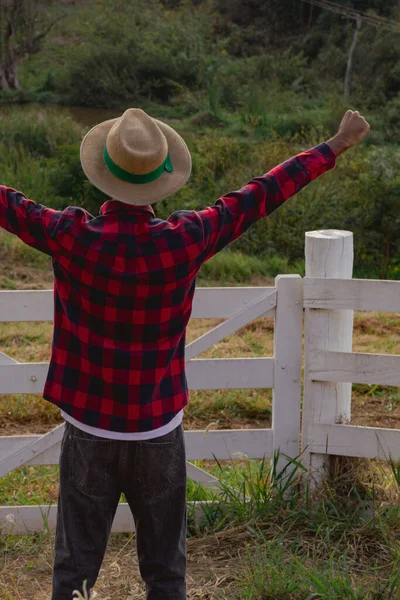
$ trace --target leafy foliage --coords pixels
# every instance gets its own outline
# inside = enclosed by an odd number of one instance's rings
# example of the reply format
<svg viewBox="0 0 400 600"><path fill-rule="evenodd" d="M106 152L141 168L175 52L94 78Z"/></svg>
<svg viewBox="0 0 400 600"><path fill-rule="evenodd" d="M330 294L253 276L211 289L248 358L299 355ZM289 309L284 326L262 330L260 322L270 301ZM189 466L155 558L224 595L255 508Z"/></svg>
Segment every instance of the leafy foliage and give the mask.
<svg viewBox="0 0 400 600"><path fill-rule="evenodd" d="M303 257L305 231L330 228L349 229L355 233L355 267L357 273L371 277L400 278L400 151L392 147L367 146L349 152L339 160L336 169L304 189L297 197L290 200L266 220L259 221L243 236L237 240L229 251L205 267L204 276L213 279L226 278L232 281L244 281L256 275L274 276L280 272L302 271L301 261ZM95 215L107 197L88 182L80 165L79 146L83 130L72 121L51 112L47 114L30 109L25 113L13 110L0 123L0 141L3 158L0 168L0 178L5 183L21 189L36 200L60 209L72 204L80 205ZM214 203L216 199L231 190L239 189L253 177L266 172L302 149L299 140L306 139L309 146L327 138L323 131L310 128L309 132L298 133L288 142L276 136L261 142L223 135L215 131L187 137L193 160L193 172L188 184L172 197L162 201L155 207L158 217L165 218L172 212L179 209L199 209Z"/></svg>
<svg viewBox="0 0 400 600"><path fill-rule="evenodd" d="M354 22L297 0L186 0L162 3L156 0L120 0L110 3L105 0L91 0L69 10L67 17L55 26L54 33L45 38L42 52L26 61L21 70L21 81L38 99L88 106L121 106L150 100L165 103L183 103L202 110L211 108L211 113L223 119L222 111L248 107L264 98L267 105L271 89L295 93L298 109L310 100L315 106L322 99L329 99L332 93L342 92L348 52L354 29ZM361 30L354 58L352 101L361 107L376 108L397 97L400 91L398 34L365 24ZM363 2L343 0L343 5L398 21L397 0ZM253 89L258 99L252 98Z"/></svg>

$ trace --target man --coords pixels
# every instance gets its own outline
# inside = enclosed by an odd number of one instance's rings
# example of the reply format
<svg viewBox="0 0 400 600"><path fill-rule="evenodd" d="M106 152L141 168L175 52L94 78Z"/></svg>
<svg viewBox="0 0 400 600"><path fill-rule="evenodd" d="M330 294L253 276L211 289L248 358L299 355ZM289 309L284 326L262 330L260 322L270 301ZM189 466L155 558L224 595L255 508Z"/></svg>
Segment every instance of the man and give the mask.
<svg viewBox="0 0 400 600"><path fill-rule="evenodd" d="M80 208L70 207L61 212L37 204L11 188L0 187L0 225L30 245L52 256L55 279L54 339L44 398L60 407L66 423L60 458L60 482L53 582L53 600L70 600L74 589L81 590L85 579L90 590L96 582L121 492L125 494L135 520L140 571L146 586L148 600L185 600L186 540L186 479L182 416L187 399L184 353L186 327L190 317L196 276L203 263L239 236L254 222L268 215L317 176L334 167L336 156L360 141L369 132L369 125L358 112L347 111L335 137L285 162L268 173L254 179L242 189L220 198L215 205L200 211L178 211L165 221L156 218L151 205L177 191L190 178L191 159L188 147L176 131L138 109L128 109L120 118L100 123L85 136L81 148L82 168L90 181L113 199L102 205L99 216L93 216Z"/></svg>

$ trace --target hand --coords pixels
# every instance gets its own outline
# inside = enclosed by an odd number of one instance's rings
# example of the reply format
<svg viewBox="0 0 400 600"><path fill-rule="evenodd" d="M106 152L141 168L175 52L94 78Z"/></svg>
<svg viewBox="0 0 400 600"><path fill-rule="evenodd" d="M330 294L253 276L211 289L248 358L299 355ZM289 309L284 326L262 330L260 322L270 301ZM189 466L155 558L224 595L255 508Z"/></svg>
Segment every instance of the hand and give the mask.
<svg viewBox="0 0 400 600"><path fill-rule="evenodd" d="M348 110L345 114L340 124L338 132L334 137L327 142L337 156L346 150L358 144L368 133L370 129L370 126L363 116L357 111Z"/></svg>

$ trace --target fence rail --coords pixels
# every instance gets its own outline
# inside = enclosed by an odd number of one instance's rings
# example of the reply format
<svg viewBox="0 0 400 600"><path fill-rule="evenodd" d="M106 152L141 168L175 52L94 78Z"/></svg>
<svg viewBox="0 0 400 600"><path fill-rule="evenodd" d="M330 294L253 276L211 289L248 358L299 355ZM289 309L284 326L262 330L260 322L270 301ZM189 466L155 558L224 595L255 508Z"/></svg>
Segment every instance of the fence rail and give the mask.
<svg viewBox="0 0 400 600"><path fill-rule="evenodd" d="M314 381L337 382L346 382L400 386L400 356L396 355L373 354L342 352L327 351L318 353L314 352L309 354L309 375Z"/></svg>
<svg viewBox="0 0 400 600"><path fill-rule="evenodd" d="M270 358L239 358L235 359L199 359L187 361L187 374L189 389L193 390L264 388L272 388L274 384L274 360ZM20 363L2 364L0 359L1 394L42 394L48 370L48 363Z"/></svg>
<svg viewBox="0 0 400 600"><path fill-rule="evenodd" d="M185 432L186 454L188 460L211 460L215 459L224 460L246 457L251 458L271 458L273 454L273 434L272 429L248 429L244 430L198 430ZM64 425L61 425L44 436L39 435L27 436L0 436L0 477L23 465L47 465L58 464L61 440L64 430ZM47 436L51 437L43 443Z"/></svg>
<svg viewBox="0 0 400 600"><path fill-rule="evenodd" d="M332 425L328 425L319 423L310 423L308 430L308 437L311 451L328 455L333 455L384 460L391 458L395 461L400 461L400 430L372 427L345 425L336 424Z"/></svg>
<svg viewBox="0 0 400 600"><path fill-rule="evenodd" d="M363 311L400 312L399 282L395 281L372 280L352 279L348 280L344 279L311 277L304 280L304 307L335 310L350 309Z"/></svg>
<svg viewBox="0 0 400 600"><path fill-rule="evenodd" d="M264 296L275 291L275 287L238 287L232 288L225 287L221 288L197 288L193 304L192 318L217 319L226 319L231 317L240 310L244 309L251 303L260 299ZM52 321L54 315L53 290L30 290L26 291L12 290L0 290L0 322L21 321L27 322L34 321ZM273 302L268 309L270 318L275 316L275 306Z"/></svg>

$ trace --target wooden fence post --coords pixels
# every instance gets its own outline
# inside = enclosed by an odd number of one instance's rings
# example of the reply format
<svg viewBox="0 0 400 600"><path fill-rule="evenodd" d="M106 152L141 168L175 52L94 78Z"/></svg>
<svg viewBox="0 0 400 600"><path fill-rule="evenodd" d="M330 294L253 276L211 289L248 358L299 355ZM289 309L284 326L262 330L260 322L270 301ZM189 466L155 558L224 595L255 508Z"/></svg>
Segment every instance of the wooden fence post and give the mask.
<svg viewBox="0 0 400 600"><path fill-rule="evenodd" d="M277 296L276 317L274 335L274 355L275 361L272 415L273 447L274 453L278 452L291 458L298 458L300 450L300 411L301 389L302 345L303 297L303 279L298 275L279 275L275 281ZM279 457L276 467L277 476L287 467L283 474L285 480L292 469L283 455Z"/></svg>
<svg viewBox="0 0 400 600"><path fill-rule="evenodd" d="M304 393L302 417L302 461L308 472L308 478L314 485L320 483L329 473L329 456L322 454L316 454L309 451L308 446L312 441L309 435L308 427L310 423L343 424L350 420L352 383L312 381L309 374L309 360L313 354L326 351L352 352L353 310L331 310L307 308L305 312L304 343L305 362L304 381ZM306 232L305 240L306 278L324 278L351 279L353 267L353 234L347 231L331 230Z"/></svg>

